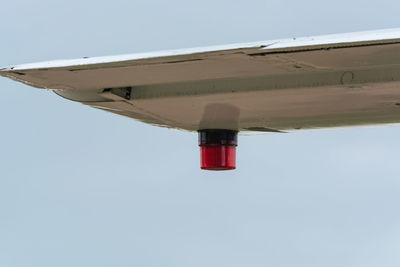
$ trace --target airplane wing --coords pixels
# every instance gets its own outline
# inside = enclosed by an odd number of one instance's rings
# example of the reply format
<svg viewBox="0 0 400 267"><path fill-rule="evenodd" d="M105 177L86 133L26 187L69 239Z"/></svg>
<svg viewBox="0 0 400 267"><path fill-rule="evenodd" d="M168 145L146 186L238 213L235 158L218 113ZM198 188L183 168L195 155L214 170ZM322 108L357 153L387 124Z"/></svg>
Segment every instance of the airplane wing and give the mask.
<svg viewBox="0 0 400 267"><path fill-rule="evenodd" d="M298 38L219 46L117 56L65 60L19 65L0 69L0 75L39 88L50 89L62 97L94 107L155 125L192 131L223 129L229 131L257 131L274 132L303 129L388 123L400 123L400 29L387 30Z"/></svg>
<svg viewBox="0 0 400 267"><path fill-rule="evenodd" d="M400 108L397 104L400 100L400 29L387 30L268 41L261 42L128 55L55 61L21 65L1 69L0 74L31 86L53 90L61 96L88 105L157 125L193 131L206 128L219 128L237 130L275 131L284 130L400 122Z"/></svg>

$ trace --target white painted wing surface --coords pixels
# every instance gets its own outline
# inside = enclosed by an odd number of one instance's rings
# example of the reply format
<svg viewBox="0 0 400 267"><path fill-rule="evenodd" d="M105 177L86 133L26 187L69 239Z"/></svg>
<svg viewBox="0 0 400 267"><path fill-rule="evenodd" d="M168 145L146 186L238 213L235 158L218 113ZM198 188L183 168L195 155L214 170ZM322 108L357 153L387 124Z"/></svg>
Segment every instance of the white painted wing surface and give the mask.
<svg viewBox="0 0 400 267"><path fill-rule="evenodd" d="M35 87L49 89L66 98L108 111L157 125L194 131L201 129L220 129L270 131L387 123L396 123L400 121L400 29L386 30L259 42L128 55L55 61L19 65L1 69L0 75L16 80Z"/></svg>

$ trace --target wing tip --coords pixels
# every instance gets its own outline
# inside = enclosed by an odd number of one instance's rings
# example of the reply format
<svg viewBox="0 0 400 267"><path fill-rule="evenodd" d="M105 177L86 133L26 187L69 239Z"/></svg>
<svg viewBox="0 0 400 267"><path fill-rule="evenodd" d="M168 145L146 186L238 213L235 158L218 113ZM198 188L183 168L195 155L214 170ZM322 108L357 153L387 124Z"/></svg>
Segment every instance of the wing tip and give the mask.
<svg viewBox="0 0 400 267"><path fill-rule="evenodd" d="M0 78L1 76L7 78L8 78L19 81L17 77L24 75L26 74L21 71L17 71L16 72L15 67L11 66L10 67L0 68Z"/></svg>
<svg viewBox="0 0 400 267"><path fill-rule="evenodd" d="M6 74L7 73L9 72L9 69L7 68L0 68L0 76L4 76L5 78Z"/></svg>
<svg viewBox="0 0 400 267"><path fill-rule="evenodd" d="M6 67L0 67L0 72L5 72L12 71L14 68L14 66L8 66Z"/></svg>

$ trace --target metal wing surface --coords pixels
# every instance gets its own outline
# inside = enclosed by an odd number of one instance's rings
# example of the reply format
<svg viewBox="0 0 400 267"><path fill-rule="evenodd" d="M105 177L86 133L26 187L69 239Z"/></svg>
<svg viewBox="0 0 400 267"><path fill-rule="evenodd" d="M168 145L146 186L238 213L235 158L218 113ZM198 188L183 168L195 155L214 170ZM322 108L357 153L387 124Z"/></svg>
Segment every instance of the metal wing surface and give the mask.
<svg viewBox="0 0 400 267"><path fill-rule="evenodd" d="M228 129L238 131L285 131L289 130L388 123L400 123L400 29L387 30L298 38L219 46L117 56L63 60L11 66L0 70L0 75L35 87L53 90L59 95L84 104L155 125L192 131L204 129Z"/></svg>

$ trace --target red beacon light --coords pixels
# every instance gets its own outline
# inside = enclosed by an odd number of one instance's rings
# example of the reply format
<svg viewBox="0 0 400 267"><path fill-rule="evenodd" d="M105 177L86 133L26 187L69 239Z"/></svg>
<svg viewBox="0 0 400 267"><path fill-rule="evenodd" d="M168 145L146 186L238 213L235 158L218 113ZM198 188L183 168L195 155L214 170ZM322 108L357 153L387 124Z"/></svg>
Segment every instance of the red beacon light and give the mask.
<svg viewBox="0 0 400 267"><path fill-rule="evenodd" d="M237 131L230 130L210 129L205 130L199 130L199 142L201 157L201 169L208 170L231 170L236 168L236 147L238 143L237 140Z"/></svg>

